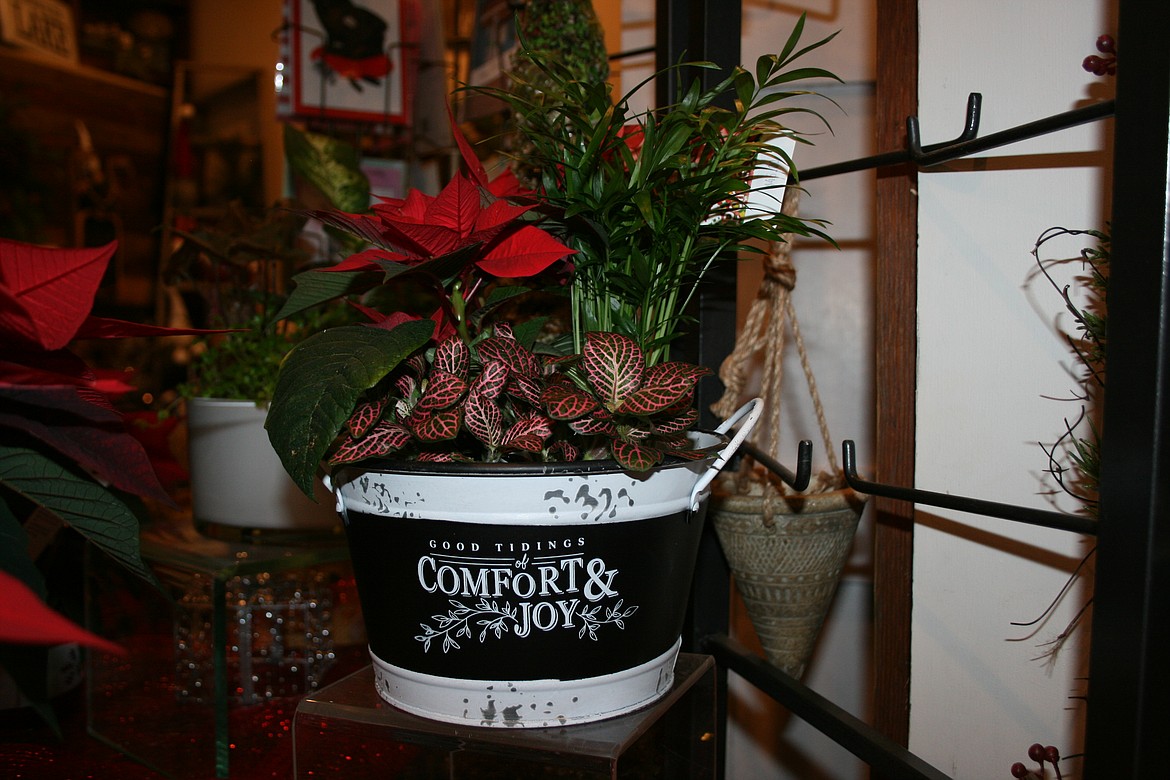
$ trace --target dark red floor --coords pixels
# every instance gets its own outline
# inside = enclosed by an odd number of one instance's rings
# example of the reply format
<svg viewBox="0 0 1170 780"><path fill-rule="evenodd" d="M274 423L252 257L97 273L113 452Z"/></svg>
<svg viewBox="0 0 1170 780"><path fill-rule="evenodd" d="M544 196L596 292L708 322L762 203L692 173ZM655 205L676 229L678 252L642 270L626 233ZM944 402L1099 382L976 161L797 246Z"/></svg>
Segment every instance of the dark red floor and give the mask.
<svg viewBox="0 0 1170 780"><path fill-rule="evenodd" d="M200 766L170 776L151 769L87 733L86 687L84 683L53 701L62 735L59 739L32 709L0 711L0 777L4 780L167 780L213 780L216 776L212 733L183 733L165 717L142 711L127 714L146 724L143 755L156 756L162 751L184 749L201 757ZM299 697L288 697L253 706L233 708L230 712L230 733L249 736L232 745L228 755L230 780L291 780L293 776L292 723ZM353 671L369 660L363 652L346 652L328 676L325 685Z"/></svg>
<svg viewBox="0 0 1170 780"><path fill-rule="evenodd" d="M58 698L53 704L63 733L59 739L31 708L0 713L0 776L14 780L160 780L163 776L129 759L86 734L85 699L84 685ZM292 777L289 771L284 777Z"/></svg>

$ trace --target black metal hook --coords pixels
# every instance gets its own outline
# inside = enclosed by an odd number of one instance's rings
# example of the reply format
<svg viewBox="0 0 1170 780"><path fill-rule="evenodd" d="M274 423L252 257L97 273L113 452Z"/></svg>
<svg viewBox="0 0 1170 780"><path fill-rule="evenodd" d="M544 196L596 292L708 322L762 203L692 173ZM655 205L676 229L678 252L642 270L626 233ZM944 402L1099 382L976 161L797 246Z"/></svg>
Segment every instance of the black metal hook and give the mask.
<svg viewBox="0 0 1170 780"><path fill-rule="evenodd" d="M843 469L847 484L854 490L860 493L989 516L1060 530L1083 534L1096 535L1096 522L1088 517L1012 505L940 493L887 485L863 480L856 473L855 442L846 439L842 444Z"/></svg>
<svg viewBox="0 0 1170 780"><path fill-rule="evenodd" d="M929 167L987 150L1111 116L1115 110L1115 100L1105 100L981 137L977 136L981 110L981 97L979 93L970 93L968 100L966 124L962 133L955 140L922 147L918 117L907 117L907 149L899 150L812 168L799 172L800 181L913 162L919 168Z"/></svg>
<svg viewBox="0 0 1170 780"><path fill-rule="evenodd" d="M980 137L960 138L946 144L917 147L918 152L910 151L917 166L924 168L964 157L1001 146L1032 138L1112 116L1115 111L1115 100L1104 100ZM915 122L915 134L918 129Z"/></svg>
<svg viewBox="0 0 1170 780"><path fill-rule="evenodd" d="M747 442L741 445L741 449L774 474L782 481L796 491L802 491L806 489L811 481L812 467L812 441L807 439L799 441L797 468L795 474L782 464L752 444Z"/></svg>
<svg viewBox="0 0 1170 780"><path fill-rule="evenodd" d="M965 126L961 134L953 140L924 147L921 144L921 138L919 120L917 116L911 116L907 118L907 146L910 157L914 162L920 165L926 164L932 152L936 153L975 139L978 134L981 112L982 94L973 92L968 97Z"/></svg>

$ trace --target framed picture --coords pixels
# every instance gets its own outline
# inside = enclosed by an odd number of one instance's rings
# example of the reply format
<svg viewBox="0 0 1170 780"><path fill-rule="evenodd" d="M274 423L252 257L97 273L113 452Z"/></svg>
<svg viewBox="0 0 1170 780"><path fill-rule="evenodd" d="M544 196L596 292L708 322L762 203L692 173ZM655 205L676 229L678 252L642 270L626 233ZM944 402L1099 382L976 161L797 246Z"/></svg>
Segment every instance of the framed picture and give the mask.
<svg viewBox="0 0 1170 780"><path fill-rule="evenodd" d="M284 116L339 119L388 124L409 124L418 47L419 0L286 0L286 34L278 90L278 112Z"/></svg>
<svg viewBox="0 0 1170 780"><path fill-rule="evenodd" d="M36 51L71 62L78 61L77 39L73 9L70 5L59 0L0 0L0 41Z"/></svg>

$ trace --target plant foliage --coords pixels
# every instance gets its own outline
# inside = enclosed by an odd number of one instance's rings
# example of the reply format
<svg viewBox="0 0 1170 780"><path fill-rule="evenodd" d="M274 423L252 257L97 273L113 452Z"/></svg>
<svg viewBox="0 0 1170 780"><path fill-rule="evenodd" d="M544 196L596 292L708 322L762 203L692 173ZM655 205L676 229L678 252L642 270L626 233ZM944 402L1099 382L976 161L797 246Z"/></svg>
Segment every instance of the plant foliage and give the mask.
<svg viewBox="0 0 1170 780"><path fill-rule="evenodd" d="M694 387L706 368L669 360L669 345L686 328L685 310L711 264L791 234L826 237L814 222L749 207L749 200L770 190L777 170L797 175L779 139L807 140L779 122L791 112L808 112L784 101L809 92L790 88L794 82L833 76L817 68L792 67L795 60L829 40L800 48L802 19L780 54L761 58L753 72L740 68L708 91L696 82L683 91L675 104L638 115L630 110L628 94L615 102L608 85L578 76L552 56L530 49L523 51L509 91L485 89L520 115L515 164L492 180L456 126L453 131L465 164L436 197L413 190L403 199L381 199L368 214L318 210L311 215L362 241L366 247L331 267L300 274L280 317L344 297L369 318L368 324L323 331L292 350L285 361L267 419L269 437L295 482L310 493L316 467L387 456L439 461L543 461L612 458L629 471L645 471L669 456L694 457L687 431L695 424ZM546 321L532 302L532 295L560 297L566 316ZM571 338L557 337L564 318Z"/></svg>
<svg viewBox="0 0 1170 780"><path fill-rule="evenodd" d="M522 49L510 89L480 89L502 100L516 117L525 141L516 152L517 169L529 176L542 204L561 221L557 229L576 252L571 290L574 349L580 351L587 331L613 331L635 339L653 364L664 358L672 340L685 328L684 313L710 265L743 252L757 252L788 234L829 238L812 223L774 210L748 212L744 206L754 197L771 195L777 205L781 193L768 191L776 173L798 174L780 140L808 143L808 139L780 122L789 114L820 114L790 102L793 97L816 94L791 85L813 79L837 79L831 72L811 67L792 67L796 60L830 41L832 36L800 49L804 21L801 17L780 53L759 57L754 71L739 67L713 87L704 90L698 77L688 83L680 77L690 69L714 69L711 63L685 63L672 68L683 85L674 104L640 113L631 109L631 100L642 84L615 100L608 82L581 79L546 51Z"/></svg>

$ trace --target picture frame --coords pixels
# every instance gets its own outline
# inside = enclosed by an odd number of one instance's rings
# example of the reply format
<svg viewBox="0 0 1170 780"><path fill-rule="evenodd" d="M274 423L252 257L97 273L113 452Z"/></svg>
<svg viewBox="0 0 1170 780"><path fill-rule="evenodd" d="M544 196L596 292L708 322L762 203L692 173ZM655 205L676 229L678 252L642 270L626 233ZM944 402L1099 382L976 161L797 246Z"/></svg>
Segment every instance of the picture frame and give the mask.
<svg viewBox="0 0 1170 780"><path fill-rule="evenodd" d="M286 0L286 22L282 56L277 78L278 114L285 117L332 119L407 126L411 121L419 36L419 0L362 0L358 3L335 4L305 0Z"/></svg>

